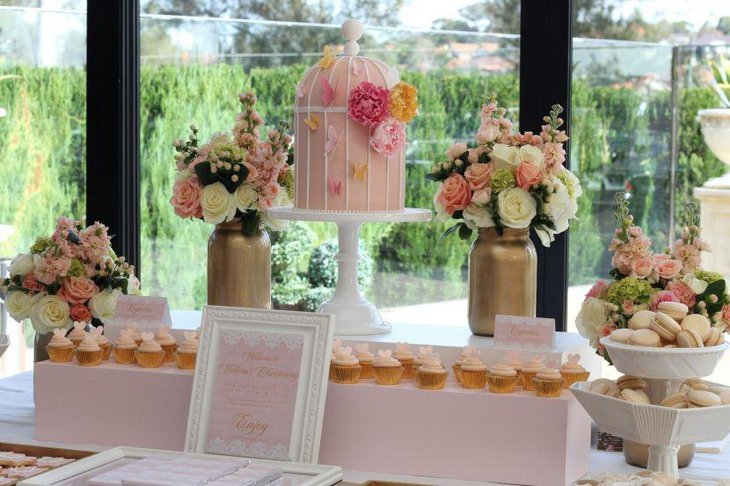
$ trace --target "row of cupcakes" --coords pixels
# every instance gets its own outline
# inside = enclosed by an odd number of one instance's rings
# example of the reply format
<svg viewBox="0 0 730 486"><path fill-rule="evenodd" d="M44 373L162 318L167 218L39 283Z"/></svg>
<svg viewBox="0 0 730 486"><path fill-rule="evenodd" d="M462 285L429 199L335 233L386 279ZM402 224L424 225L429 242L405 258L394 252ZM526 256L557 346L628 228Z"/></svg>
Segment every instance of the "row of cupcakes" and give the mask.
<svg viewBox="0 0 730 486"><path fill-rule="evenodd" d="M134 323L122 331L113 346L104 334L102 326L92 328L90 332L86 331L87 324L83 322L74 322L74 327L67 337L65 331L57 329L47 347L50 360L54 362L70 362L75 357L80 366L96 366L109 359L113 351L116 364L135 364L147 368L158 368L164 363L175 362L178 368L190 370L195 368L198 345L197 332L187 330L184 334L185 339L179 346L167 326L160 326L156 335L152 333L142 333Z"/></svg>
<svg viewBox="0 0 730 486"><path fill-rule="evenodd" d="M333 354L330 369L330 379L337 383L354 384L360 380L375 379L377 384L388 385L396 385L402 380L415 379L420 389L436 390L444 388L448 373L439 356L430 346L420 347L418 357L411 352L407 343L398 343L394 353L390 350L380 350L377 357L370 351L368 343L356 344L354 353L350 347L343 347L341 341L337 340L333 346ZM577 381L587 381L590 373L579 363L580 355L568 355L568 361L557 370L545 365L541 356L535 356L526 364L522 363L515 354L510 354L506 362L497 364L490 369L479 359L479 349L467 347L462 352L458 360L452 367L456 381L464 388L477 389L488 387L492 393L511 393L519 386L529 391L535 391L540 397L555 397L560 396L562 388L567 388Z"/></svg>

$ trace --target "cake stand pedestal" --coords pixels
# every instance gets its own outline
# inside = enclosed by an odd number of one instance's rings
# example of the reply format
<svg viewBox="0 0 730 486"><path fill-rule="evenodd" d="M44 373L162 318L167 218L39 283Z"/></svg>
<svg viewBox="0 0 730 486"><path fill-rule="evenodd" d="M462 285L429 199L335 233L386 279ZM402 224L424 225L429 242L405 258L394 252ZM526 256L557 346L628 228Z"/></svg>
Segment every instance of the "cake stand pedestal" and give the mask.
<svg viewBox="0 0 730 486"><path fill-rule="evenodd" d="M320 306L317 312L335 315L335 336L359 336L389 333L391 326L383 320L376 307L363 296L358 284L358 263L360 256L358 252L360 227L362 223L375 222L428 222L431 218L431 210L407 208L400 211L384 212L369 212L353 213L309 210L290 207L270 208L266 213L273 218L289 220L332 222L338 226L339 251L337 255L338 267L338 274L335 292L332 298Z"/></svg>

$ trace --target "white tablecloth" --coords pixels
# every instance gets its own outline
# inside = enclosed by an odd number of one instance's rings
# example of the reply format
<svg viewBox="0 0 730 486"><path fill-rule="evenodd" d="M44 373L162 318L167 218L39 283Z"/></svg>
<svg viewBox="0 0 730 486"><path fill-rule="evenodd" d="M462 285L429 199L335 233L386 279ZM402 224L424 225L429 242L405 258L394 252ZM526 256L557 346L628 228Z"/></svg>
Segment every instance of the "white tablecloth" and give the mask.
<svg viewBox="0 0 730 486"><path fill-rule="evenodd" d="M56 446L60 444L41 443L34 440L35 432L35 425L33 395L33 372L26 372L0 380L0 442L49 445ZM681 477L702 480L730 479L730 448L721 454L698 453L691 466L681 471ZM626 464L621 453L596 451L591 451L591 464L590 468L592 472L609 472L618 473L640 470ZM402 482L417 482L421 484L438 485L446 484L442 478L415 477L357 471L345 471L345 481L358 483L370 480L386 480ZM448 480L448 486L467 486L488 485L493 483ZM85 450L98 451L104 448L92 445L76 444L70 447ZM59 396L59 406L63 406L63 399ZM63 447L69 447L67 443Z"/></svg>

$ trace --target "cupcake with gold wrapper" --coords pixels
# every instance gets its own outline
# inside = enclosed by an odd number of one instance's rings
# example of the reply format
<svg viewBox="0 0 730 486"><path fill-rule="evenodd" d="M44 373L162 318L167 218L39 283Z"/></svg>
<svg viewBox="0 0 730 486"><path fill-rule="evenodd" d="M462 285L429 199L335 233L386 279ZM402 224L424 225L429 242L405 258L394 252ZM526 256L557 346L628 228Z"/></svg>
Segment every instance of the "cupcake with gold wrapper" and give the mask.
<svg viewBox="0 0 730 486"><path fill-rule="evenodd" d="M176 341L170 332L170 326L160 326L154 338L161 346L164 352L163 363L170 363L175 361L174 353L178 346Z"/></svg>
<svg viewBox="0 0 730 486"><path fill-rule="evenodd" d="M427 390L439 390L444 388L448 373L441 362L437 353L433 353L425 357L419 354L420 365L416 373L418 386L419 388Z"/></svg>
<svg viewBox="0 0 730 486"><path fill-rule="evenodd" d="M139 366L145 368L159 368L162 364L165 353L159 343L154 340L154 334L145 332L146 333L141 333L142 342L135 352L135 357Z"/></svg>
<svg viewBox="0 0 730 486"><path fill-rule="evenodd" d="M487 368L479 358L475 357L468 357L461 363L461 383L462 387L472 389L479 389L485 387L487 380Z"/></svg>
<svg viewBox="0 0 730 486"><path fill-rule="evenodd" d="M191 370L195 368L197 353L199 345L196 331L186 331L183 333L184 341L177 348L174 353L174 357L177 367L184 370Z"/></svg>
<svg viewBox="0 0 730 486"><path fill-rule="evenodd" d="M416 373L424 361L429 359L432 354L433 354L433 350L432 346L422 346L418 348L418 354L415 358L413 368Z"/></svg>
<svg viewBox="0 0 730 486"><path fill-rule="evenodd" d="M107 337L103 334L104 328L103 326L99 326L91 329L91 333L94 338L99 346L103 350L102 359L103 361L108 360L111 354L112 350L112 346Z"/></svg>
<svg viewBox="0 0 730 486"><path fill-rule="evenodd" d="M329 380L333 380L334 378L334 362L336 350L342 347L342 341L340 340L335 339L333 342L330 362L329 369Z"/></svg>
<svg viewBox="0 0 730 486"><path fill-rule="evenodd" d="M122 329L115 343L113 350L115 358L115 362L119 364L131 364L136 361L135 352L138 346L132 336L132 331L128 329Z"/></svg>
<svg viewBox="0 0 730 486"><path fill-rule="evenodd" d="M362 368L360 375L360 379L374 379L374 373L372 365L375 357L373 353L369 351L369 343L361 343L356 345L355 346L355 355L359 362Z"/></svg>
<svg viewBox="0 0 730 486"><path fill-rule="evenodd" d="M404 373L404 369L400 361L392 357L392 350L379 350L378 355L373 362L373 366L376 382L379 385L397 385L400 381Z"/></svg>
<svg viewBox="0 0 730 486"><path fill-rule="evenodd" d="M141 345L143 340L141 332L137 323L129 323L126 328L130 331L130 335L137 345L137 347Z"/></svg>
<svg viewBox="0 0 730 486"><path fill-rule="evenodd" d="M558 370L550 368L545 368L537 373L532 382L538 397L555 398L560 396L564 379Z"/></svg>
<svg viewBox="0 0 730 486"><path fill-rule="evenodd" d="M517 387L522 387L522 370L525 365L523 361L519 358L519 354L515 351L508 351L506 355L507 359L507 364L514 369L517 373L518 378L516 384Z"/></svg>
<svg viewBox="0 0 730 486"><path fill-rule="evenodd" d="M66 337L66 331L62 329L53 329L53 335L49 343L46 347L49 357L52 362L68 362L72 361L74 353L74 345L72 341Z"/></svg>
<svg viewBox="0 0 730 486"><path fill-rule="evenodd" d="M78 347L85 338L87 333L86 331L87 323L79 321L73 321L73 328L68 335L69 340L71 340L74 346L74 347Z"/></svg>
<svg viewBox="0 0 730 486"><path fill-rule="evenodd" d="M502 363L492 367L489 371L487 379L489 387L489 391L493 393L509 393L514 392L518 379L518 373L510 364Z"/></svg>
<svg viewBox="0 0 730 486"><path fill-rule="evenodd" d="M568 354L568 362L561 364L560 373L563 379L563 388L568 388L573 384L577 382L584 382L588 380L590 374L580 363L580 354Z"/></svg>
<svg viewBox="0 0 730 486"><path fill-rule="evenodd" d="M352 354L352 348L348 347L340 347L335 350L335 357L333 361L333 368L334 375L333 380L335 383L346 384L353 384L358 383L362 368L357 357Z"/></svg>
<svg viewBox="0 0 730 486"><path fill-rule="evenodd" d="M76 349L76 359L80 366L97 366L101 363L103 355L103 351L92 334L87 333L86 337L82 341Z"/></svg>
<svg viewBox="0 0 730 486"><path fill-rule="evenodd" d="M474 357L478 357L479 353L478 349L471 347L464 347L457 361L453 364L452 368L456 379L458 383L461 383L461 367L464 361L468 358Z"/></svg>
<svg viewBox="0 0 730 486"><path fill-rule="evenodd" d="M395 347L395 351L392 356L399 361L404 368L403 379L415 379L416 375L415 374L414 364L416 357L411 351L407 342L403 342L401 343L397 343Z"/></svg>
<svg viewBox="0 0 730 486"><path fill-rule="evenodd" d="M532 381L537 374L545 367L544 361L544 356L533 356L523 368L521 373L522 381L523 388L528 391L535 391Z"/></svg>

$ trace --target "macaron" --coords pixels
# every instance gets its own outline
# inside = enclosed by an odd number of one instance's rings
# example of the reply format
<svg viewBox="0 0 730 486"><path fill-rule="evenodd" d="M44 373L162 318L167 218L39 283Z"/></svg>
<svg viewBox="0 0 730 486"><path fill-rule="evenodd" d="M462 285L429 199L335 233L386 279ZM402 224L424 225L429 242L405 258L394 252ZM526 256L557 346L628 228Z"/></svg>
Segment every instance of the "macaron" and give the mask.
<svg viewBox="0 0 730 486"><path fill-rule="evenodd" d="M654 320L655 313L649 310L644 310L637 312L629 319L628 324L629 328L634 330L645 329L649 329L653 320Z"/></svg>
<svg viewBox="0 0 730 486"><path fill-rule="evenodd" d="M686 316L681 323L682 330L696 330L703 342L710 336L711 330L711 324L709 319L699 314L693 314Z"/></svg>
<svg viewBox="0 0 730 486"><path fill-rule="evenodd" d="M599 378L590 383L590 392L612 397L617 398L619 397L620 391L619 387L612 381L608 379L604 378Z"/></svg>
<svg viewBox="0 0 730 486"><path fill-rule="evenodd" d="M725 340L723 332L715 327L711 327L710 332L708 338L704 340L704 346L709 347L716 346L722 344Z"/></svg>
<svg viewBox="0 0 730 486"><path fill-rule="evenodd" d="M610 335L610 340L616 342L624 344L629 344L630 338L634 331L631 329L623 328L621 329L617 329L613 331Z"/></svg>
<svg viewBox="0 0 730 486"><path fill-rule="evenodd" d="M722 403L721 397L716 394L709 391L701 390L692 390L687 393L688 408L698 408L721 405Z"/></svg>
<svg viewBox="0 0 730 486"><path fill-rule="evenodd" d="M633 332L629 340L629 344L638 346L651 347L659 347L661 344L661 339L659 335L654 331L650 329L640 329Z"/></svg>
<svg viewBox="0 0 730 486"><path fill-rule="evenodd" d="M687 305L679 302L662 302L657 305L657 310L668 315L677 321L681 321L688 313L689 310Z"/></svg>
<svg viewBox="0 0 730 486"><path fill-rule="evenodd" d="M691 378L693 379L688 379L684 381L680 387L680 390L685 389L686 391L693 390L706 390L704 391L710 390L710 386L702 380L698 378Z"/></svg>
<svg viewBox="0 0 730 486"><path fill-rule="evenodd" d="M631 403L648 405L652 404L647 394L642 390L637 390L625 389L621 391L620 396L621 399Z"/></svg>
<svg viewBox="0 0 730 486"><path fill-rule="evenodd" d="M685 393L675 393L665 398L660 404L660 405L665 407L682 409L687 408L688 404L687 398Z"/></svg>
<svg viewBox="0 0 730 486"><path fill-rule="evenodd" d="M720 397L722 405L726 405L730 404L730 391L725 391L718 393L718 395Z"/></svg>
<svg viewBox="0 0 730 486"><path fill-rule="evenodd" d="M682 348L699 348L704 347L703 341L700 335L696 330L692 329L687 329L681 331L677 336L677 344Z"/></svg>
<svg viewBox="0 0 730 486"><path fill-rule="evenodd" d="M678 333L682 331L680 324L672 317L662 312L657 312L654 319L651 324L651 329L659 335L663 341L670 342L674 342Z"/></svg>
<svg viewBox="0 0 730 486"><path fill-rule="evenodd" d="M622 375L616 382L616 383L620 390L628 389L637 390L647 390L648 386L647 382L637 377L629 375Z"/></svg>

